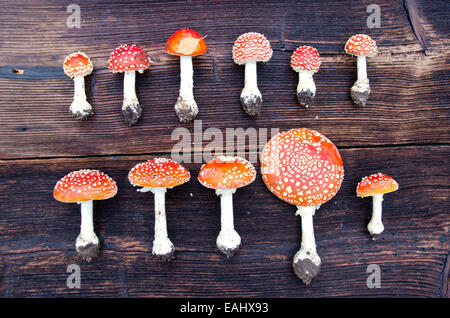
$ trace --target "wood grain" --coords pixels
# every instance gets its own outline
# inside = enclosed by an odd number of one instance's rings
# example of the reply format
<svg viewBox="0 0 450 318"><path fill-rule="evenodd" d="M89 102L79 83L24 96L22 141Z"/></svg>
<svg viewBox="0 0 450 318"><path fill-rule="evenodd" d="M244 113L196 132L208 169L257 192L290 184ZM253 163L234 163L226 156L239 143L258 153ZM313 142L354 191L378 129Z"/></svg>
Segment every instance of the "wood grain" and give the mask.
<svg viewBox="0 0 450 318"><path fill-rule="evenodd" d="M448 217L450 189L448 182L449 164L442 164L442 159L450 157L450 146L416 146L341 150L345 169L344 183L337 196L321 207L314 218L318 250L323 262L322 272L307 288L294 275L291 266L292 257L299 247L300 221L295 215L295 207L280 201L266 189L259 175L254 183L237 191L234 197L236 227L243 239L243 247L237 255L227 261L216 249L215 240L220 227L218 198L213 191L202 187L196 179L201 164L187 164L192 176L191 182L168 191L167 198L168 232L177 249L175 259L168 263L151 259L154 219L152 194L138 192L127 181L127 172L137 163L150 158L146 156L68 159L3 161L0 165L0 230L2 234L0 247L1 269L0 296L132 296L215 297L219 296L280 297L356 296L439 297L448 279L445 266L450 246L449 234L450 222ZM87 264L77 258L74 249L74 242L79 230L79 207L75 204L63 204L52 199L52 190L57 180L68 172L79 168L99 168L115 179L119 188L117 196L112 199L95 203L95 228L103 243L103 248L97 261ZM399 190L386 196L383 204L385 231L378 241L371 241L366 226L371 213L371 200L357 198L354 192L359 178L377 171L382 171L395 177L401 186ZM68 289L65 284L67 266L73 263L81 264L82 288L78 290ZM381 289L368 289L366 285L368 264L378 264L381 268Z"/></svg>
<svg viewBox="0 0 450 318"><path fill-rule="evenodd" d="M0 13L0 37L4 39L0 48L0 159L23 158L168 153L176 142L171 138L174 128L183 127L193 131L193 124L179 125L173 107L178 94L179 76L178 58L165 53L163 47L166 40L177 28L189 26L207 36L208 54L194 59L195 96L200 109L203 130L212 127L220 129L261 127L286 129L300 127L314 128L329 136L340 147L387 145L448 143L450 139L448 124L450 117L448 86L450 72L448 22L449 5L444 1L430 3L414 1L415 15L414 25L421 23L426 50L416 37L403 1L381 1L382 15L382 29L366 28L367 3L355 4L318 1L300 4L294 1L237 3L233 1L154 2L140 1L113 2L106 6L96 1L80 1L82 20L81 29L69 29L66 25L67 13L64 5L57 1L19 1L6 5ZM247 30L263 32L272 43L274 54L270 62L258 67L258 78L264 101L263 112L259 118L249 118L239 106L239 95L243 85L244 68L234 64L231 58L231 47L236 37ZM124 124L121 113L123 76L110 73L106 66L109 55L116 46L124 42L137 43L147 50L153 62L150 70L137 78L138 96L144 108L144 116L138 125L130 128ZM62 71L62 62L66 54L80 49L92 57L95 67L93 75L87 78L88 96L96 115L88 122L75 122L67 111L73 96L73 83ZM348 36L359 32L369 33L378 42L380 54L368 60L368 72L373 92L365 109L355 108L350 99L349 90L356 77L356 60L342 51ZM317 89L316 103L311 110L300 109L296 100L297 75L289 66L290 55L297 46L305 44L316 46L322 56L323 63L315 78Z"/></svg>

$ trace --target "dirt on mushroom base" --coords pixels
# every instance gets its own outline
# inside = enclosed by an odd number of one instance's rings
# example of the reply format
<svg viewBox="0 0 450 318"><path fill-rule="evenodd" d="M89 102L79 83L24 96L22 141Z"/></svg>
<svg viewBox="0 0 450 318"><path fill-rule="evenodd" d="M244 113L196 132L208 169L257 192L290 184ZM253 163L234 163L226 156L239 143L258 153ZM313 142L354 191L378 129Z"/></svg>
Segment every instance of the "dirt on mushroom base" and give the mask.
<svg viewBox="0 0 450 318"><path fill-rule="evenodd" d="M299 278L307 285L309 285L313 278L319 274L320 270L320 266L318 266L308 258L306 258L302 260L298 260L297 262L293 261L293 268L296 275Z"/></svg>
<svg viewBox="0 0 450 318"><path fill-rule="evenodd" d="M358 85L357 87L356 85L352 87L351 92L351 97L354 103L359 106L362 107L364 107L370 95L370 87L369 90L368 90L363 91L359 90Z"/></svg>
<svg viewBox="0 0 450 318"><path fill-rule="evenodd" d="M302 106L306 108L308 108L313 104L315 95L311 90L306 90L298 92L297 93L297 97L300 104Z"/></svg>
<svg viewBox="0 0 450 318"><path fill-rule="evenodd" d="M187 102L189 101L184 100L181 96L179 96L175 105L175 111L178 117L180 122L185 123L190 122L197 116L198 112L198 108L196 104L192 103L192 101Z"/></svg>
<svg viewBox="0 0 450 318"><path fill-rule="evenodd" d="M78 246L77 245L76 250L81 257L86 261L89 262L97 257L99 253L100 248L100 244L101 243L97 244L90 243L84 246Z"/></svg>
<svg viewBox="0 0 450 318"><path fill-rule="evenodd" d="M247 114L251 116L255 116L259 115L261 110L263 101L261 97L262 96L254 95L247 95L244 97L240 97L240 102L244 110Z"/></svg>
<svg viewBox="0 0 450 318"><path fill-rule="evenodd" d="M125 122L130 126L131 126L135 125L140 118L142 114L142 108L139 103L133 103L131 104L127 104L125 108L122 108L122 112Z"/></svg>

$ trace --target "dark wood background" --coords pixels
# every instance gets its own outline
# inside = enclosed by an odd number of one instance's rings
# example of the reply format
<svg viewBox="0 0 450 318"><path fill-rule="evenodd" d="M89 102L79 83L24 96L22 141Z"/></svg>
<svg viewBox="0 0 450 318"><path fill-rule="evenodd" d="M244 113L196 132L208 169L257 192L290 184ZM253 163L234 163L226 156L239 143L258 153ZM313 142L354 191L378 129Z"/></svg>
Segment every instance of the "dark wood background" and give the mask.
<svg viewBox="0 0 450 318"><path fill-rule="evenodd" d="M448 297L449 281L450 109L449 105L450 59L450 5L449 1L159 1L77 1L81 9L81 29L70 29L66 26L68 1L19 1L1 1L0 28L0 297L97 296L310 297L341 296L386 297ZM227 261L216 249L215 240L220 227L219 198L195 180L201 163L186 164L192 175L192 181L167 192L168 232L177 249L175 258L169 264L151 258L154 219L152 194L137 193L127 180L128 170L138 163L156 156L169 156L176 141L170 137L174 129L181 126L193 131L193 124L178 124L173 107L178 94L179 76L178 59L164 53L164 43L176 29L191 27L207 37L208 53L194 59L195 93L203 128L278 128L282 130L305 127L320 131L334 141L344 159L345 177L340 193L317 212L314 219L318 251L322 258L322 273L307 287L295 277L291 265L292 257L299 247L300 223L294 207L278 199L267 190L259 175L253 184L237 191L235 197L235 225L243 240L243 247L237 255ZM99 258L88 265L76 257L74 243L79 230L79 206L56 202L51 195L55 183L68 172L82 168L99 168L117 181L120 190L115 198L95 203L95 228L104 245ZM238 35L251 31L262 32L270 41L275 52L269 63L258 66L259 86L264 98L263 112L257 119L248 117L239 106L239 95L243 85L244 68L234 64L231 58L231 48ZM120 113L123 77L107 71L107 59L114 48L123 43L137 43L148 52L153 62L150 70L137 77L137 92L144 109L144 117L135 127L126 127ZM62 64L65 55L80 50L91 56L96 70L87 79L88 96L96 115L87 122L74 121L67 112L73 96L73 82L63 73ZM381 171L392 176L400 183L400 190L386 196L383 204L385 231L379 240L372 242L365 228L371 211L371 200L356 198L355 187L361 177ZM377 41L380 54L368 60L368 72L373 92L365 109L354 107L348 91L356 78L356 60L343 52L345 41L354 33L367 33ZM309 110L301 109L296 101L297 74L289 67L290 55L300 45L314 45L322 56L322 67L314 77L317 87L316 104ZM67 266L73 263L81 265L81 289L66 288ZM381 268L381 289L369 289L366 285L368 264L378 264ZM368 29L366 7L373 2L381 7L381 28ZM196 143L192 151L197 153L203 149Z"/></svg>

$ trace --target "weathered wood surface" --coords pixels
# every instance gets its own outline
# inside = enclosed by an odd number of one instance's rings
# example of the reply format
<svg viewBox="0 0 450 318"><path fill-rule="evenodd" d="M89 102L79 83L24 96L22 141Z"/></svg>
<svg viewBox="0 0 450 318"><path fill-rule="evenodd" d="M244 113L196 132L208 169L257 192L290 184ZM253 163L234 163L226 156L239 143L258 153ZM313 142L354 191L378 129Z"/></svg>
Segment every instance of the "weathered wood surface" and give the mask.
<svg viewBox="0 0 450 318"><path fill-rule="evenodd" d="M220 202L214 191L202 187L196 179L200 167L196 164L187 165L192 174L192 181L167 192L168 232L177 249L176 258L168 264L151 258L154 218L152 193L138 193L128 182L127 175L130 168L149 156L82 159L29 160L0 163L0 230L2 234L0 296L204 296L271 296L276 297L321 296L405 296L438 297L447 295L445 264L450 246L449 235L450 221L448 216L450 189L448 185L449 165L443 165L442 159L450 156L450 146L389 147L387 148L345 149L341 151L346 170L343 186L335 198L320 208L314 219L318 250L323 262L322 271L308 288L295 277L291 265L292 257L299 248L300 220L294 215L296 208L274 197L265 187L259 175L254 183L237 191L234 197L236 227L243 239L243 248L228 261L216 250L215 239L220 228ZM95 228L103 243L103 249L97 261L87 264L77 258L74 249L74 242L79 230L79 205L58 203L51 197L55 182L68 171L80 168L100 168L118 181L119 191L115 198L95 203ZM386 196L383 203L385 231L378 241L372 241L365 228L371 212L371 199L356 199L355 188L361 176L379 170L395 176L401 189ZM81 265L81 290L71 290L66 287L66 267L73 262ZM378 264L381 268L381 289L369 289L366 285L368 264Z"/></svg>
<svg viewBox="0 0 450 318"><path fill-rule="evenodd" d="M91 155L168 153L175 142L171 138L173 128L179 127L173 107L178 95L179 75L178 58L164 53L164 43L177 28L190 26L207 36L208 53L194 59L195 94L200 110L198 119L203 121L203 128L247 127L277 127L283 130L303 126L317 129L332 138L339 147L374 145L446 143L450 141L448 123L450 116L448 97L449 67L448 1L408 1L407 11L403 1L380 1L382 28L369 30L366 25L368 1L347 3L341 2L256 1L245 4L234 1L151 2L143 1L127 1L102 4L97 1L80 1L81 29L69 29L66 25L67 15L65 4L58 1L8 2L0 12L0 34L2 41L0 48L0 135L0 158L23 158ZM257 119L248 117L239 106L239 95L243 85L244 68L233 63L230 49L237 36L246 31L258 31L264 33L272 43L274 54L269 63L259 65L258 81L264 100L263 114ZM130 128L124 124L121 113L123 76L110 73L107 69L107 59L114 48L123 43L137 43L147 51L154 62L150 70L137 78L138 96L144 108L144 117L137 126ZM87 80L89 98L96 115L88 122L74 122L68 111L73 93L73 82L63 73L61 65L66 55L80 49L92 57L96 71ZM368 60L368 72L373 92L365 109L355 108L349 97L349 90L356 78L356 58L344 54L343 47L348 37L359 32L365 32L376 38L380 54ZM289 66L290 56L297 46L306 44L316 46L322 56L323 64L315 79L317 87L317 102L311 110L300 109L296 100L297 74ZM408 12L415 15L414 24L422 23L423 41L418 41L410 22ZM193 124L181 125L192 130Z"/></svg>
<svg viewBox="0 0 450 318"><path fill-rule="evenodd" d="M450 103L449 94L450 70L449 1L376 1L381 9L381 29L368 29L366 7L374 1L349 2L303 1L163 1L159 2L137 1L79 1L82 20L80 29L67 29L67 4L60 1L1 1L0 20L0 221L0 296L206 296L324 297L339 296L448 297L450 264L449 209ZM290 261L299 247L300 219L294 216L295 208L277 199L266 189L259 175L254 184L238 191L235 196L236 227L243 238L243 249L229 261L216 251L215 239L219 229L219 198L211 191L200 186L196 179L201 163L186 164L192 174L192 182L167 192L168 231L177 249L176 258L168 264L151 258L154 219L152 194L137 193L129 184L126 176L132 166L155 155L169 155L176 140L171 140L172 131L180 126L194 131L194 124L178 124L173 108L178 93L179 75L178 59L167 55L162 46L175 30L182 27L190 27L207 36L208 54L194 59L195 96L199 106L203 132L208 128L278 128L282 130L300 127L313 128L327 135L341 150L345 167L345 180L339 194L319 210L314 219L318 250L323 262L322 272L307 288L293 274ZM104 244L98 261L86 265L76 257L73 245L79 229L79 206L56 202L51 194L57 180L70 171L82 168L100 168L118 181L119 193L114 199L95 203L95 228ZM233 64L230 47L237 36L249 30L264 33L272 43L274 54L270 63L258 66L258 81L264 100L263 112L258 119L249 118L239 106L239 95L243 85L244 68ZM109 73L106 62L112 50L121 43L138 43L149 53L153 62L150 70L137 78L138 96L144 108L144 116L136 127L126 127L120 112L123 77ZM96 115L87 122L74 121L68 112L73 93L73 82L63 74L61 65L65 55L80 49L92 57L96 71L87 79L88 96ZM377 242L369 238L366 227L371 207L370 199L356 199L355 188L361 177L379 171L392 175L400 183L400 190L387 196L383 203L385 231ZM380 54L368 60L368 72L373 92L365 109L357 108L350 101L349 90L356 78L356 60L342 52L346 39L356 33L367 33L377 40ZM322 69L314 76L317 87L316 103L311 110L300 109L296 100L297 75L289 66L290 54L300 45L315 45L322 57ZM82 271L82 288L74 291L66 287L67 265L79 263ZM379 264L381 271L381 289L367 289L368 264ZM200 153L200 143L191 150Z"/></svg>

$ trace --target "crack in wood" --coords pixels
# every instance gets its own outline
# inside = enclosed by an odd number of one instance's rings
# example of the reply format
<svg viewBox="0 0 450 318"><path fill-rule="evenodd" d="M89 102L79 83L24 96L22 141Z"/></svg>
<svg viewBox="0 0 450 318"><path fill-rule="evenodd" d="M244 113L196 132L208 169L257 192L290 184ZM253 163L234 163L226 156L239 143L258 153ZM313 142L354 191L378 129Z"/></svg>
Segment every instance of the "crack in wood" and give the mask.
<svg viewBox="0 0 450 318"><path fill-rule="evenodd" d="M407 13L408 19L413 32L421 46L424 48L424 54L428 50L428 46L426 42L426 38L425 31L423 24L423 20L420 16L418 11L417 4L415 0L404 0L404 6Z"/></svg>

